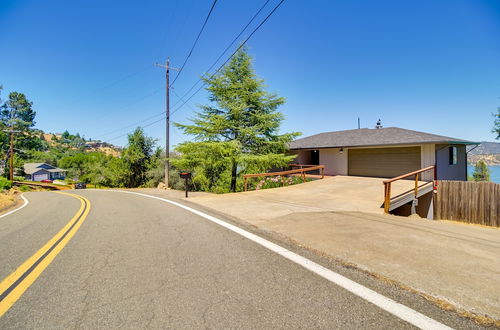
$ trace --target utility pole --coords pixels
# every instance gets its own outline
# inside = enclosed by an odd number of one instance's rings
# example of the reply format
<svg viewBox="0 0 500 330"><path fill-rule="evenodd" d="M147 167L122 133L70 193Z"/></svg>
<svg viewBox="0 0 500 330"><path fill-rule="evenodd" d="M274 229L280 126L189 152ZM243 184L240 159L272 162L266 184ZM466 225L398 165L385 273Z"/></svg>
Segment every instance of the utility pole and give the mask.
<svg viewBox="0 0 500 330"><path fill-rule="evenodd" d="M10 181L13 181L13 175L14 157L14 133L12 129L10 131L10 154L9 173L9 177Z"/></svg>
<svg viewBox="0 0 500 330"><path fill-rule="evenodd" d="M10 142L9 151L8 155L7 155L9 159L9 180L13 180L14 159L14 133L18 133L21 131L15 131L12 126L7 130L2 130L5 132L9 134L9 138Z"/></svg>
<svg viewBox="0 0 500 330"><path fill-rule="evenodd" d="M169 186L169 171L170 167L169 160L169 153L170 149L169 147L170 143L169 139L170 135L170 102L169 91L170 87L169 78L169 73L170 69L179 71L179 69L170 67L170 62L168 57L164 66L158 63L154 64L159 67L165 68L166 72L166 146L165 151L166 151L165 174L165 185L168 190Z"/></svg>

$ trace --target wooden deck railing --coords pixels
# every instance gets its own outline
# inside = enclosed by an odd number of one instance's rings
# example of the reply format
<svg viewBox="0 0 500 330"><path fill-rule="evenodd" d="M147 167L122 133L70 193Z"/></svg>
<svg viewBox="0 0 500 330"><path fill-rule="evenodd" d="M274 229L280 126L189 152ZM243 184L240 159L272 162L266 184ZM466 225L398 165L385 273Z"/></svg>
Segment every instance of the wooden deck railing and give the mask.
<svg viewBox="0 0 500 330"><path fill-rule="evenodd" d="M410 177L415 175L415 185L413 190L415 198L419 197L418 196L418 189L424 185L418 186L420 173L421 173L433 170L433 181L435 184L436 176L436 166L428 166L430 167L423 168L419 170L415 171L387 180L383 181L384 187L384 212L389 214L391 199L391 183L396 181ZM428 181L424 186L429 183ZM401 196L401 194L397 196L395 197Z"/></svg>
<svg viewBox="0 0 500 330"><path fill-rule="evenodd" d="M249 174L243 175L244 181L244 191L248 191L248 178L258 177L279 176L286 176L290 174L301 174L304 182L306 181L306 177L305 172L313 171L316 170L320 170L322 180L324 177L324 171L325 165L302 165L292 164L291 167L296 166L302 166L303 168L293 170L274 172L265 173ZM282 184L284 185L284 180L282 180Z"/></svg>

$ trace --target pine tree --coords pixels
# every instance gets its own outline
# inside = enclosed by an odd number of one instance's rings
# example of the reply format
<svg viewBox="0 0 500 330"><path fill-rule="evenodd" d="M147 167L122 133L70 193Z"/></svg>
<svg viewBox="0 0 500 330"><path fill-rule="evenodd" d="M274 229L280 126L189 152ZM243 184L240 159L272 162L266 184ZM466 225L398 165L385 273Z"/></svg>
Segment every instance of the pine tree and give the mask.
<svg viewBox="0 0 500 330"><path fill-rule="evenodd" d="M264 171L274 167L284 167L295 157L286 155L287 146L299 133L279 134L279 128L285 116L276 109L284 103L285 99L265 90L263 80L257 77L251 64L252 60L245 49L241 49L217 75L204 79L209 95L210 104L201 106L201 111L196 113L191 125L175 124L187 134L193 136L195 141L181 144L177 149L183 155L176 163L178 167L191 166L196 172L199 181L203 181L209 190L214 190L214 186L219 186L218 190L236 191L238 179L242 173L254 171Z"/></svg>
<svg viewBox="0 0 500 330"><path fill-rule="evenodd" d="M496 133L496 139L500 139L500 108L497 108L498 112L497 114L493 114L494 118L494 125L492 131L495 135Z"/></svg>
<svg viewBox="0 0 500 330"><path fill-rule="evenodd" d="M490 175L489 170L486 164L483 160L480 160L476 163L472 177L473 175L473 180L476 181L490 181Z"/></svg>

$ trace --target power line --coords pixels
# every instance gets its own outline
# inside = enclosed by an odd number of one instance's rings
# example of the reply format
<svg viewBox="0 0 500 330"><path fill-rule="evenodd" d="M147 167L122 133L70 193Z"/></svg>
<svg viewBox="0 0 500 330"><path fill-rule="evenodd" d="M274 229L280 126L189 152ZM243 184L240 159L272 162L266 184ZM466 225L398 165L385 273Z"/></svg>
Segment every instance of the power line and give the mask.
<svg viewBox="0 0 500 330"><path fill-rule="evenodd" d="M148 124L141 126L137 126L141 128L143 128L142 129L153 125L166 119L166 116L163 116L163 117L159 119ZM126 133L112 138L105 141L103 142L109 142L120 138L128 135L132 133L131 131L130 131Z"/></svg>
<svg viewBox="0 0 500 330"><path fill-rule="evenodd" d="M95 138L97 138L112 134L122 130L125 129L136 126L137 125L150 120L159 116L160 115L164 115L164 113L163 111L147 118L129 125L121 127L107 133L96 136Z"/></svg>
<svg viewBox="0 0 500 330"><path fill-rule="evenodd" d="M214 0L210 9L200 30L190 50L181 67L178 73L170 85L170 87L172 86L181 74L188 60L192 54L196 45L197 45L199 39L211 15L218 0Z"/></svg>
<svg viewBox="0 0 500 330"><path fill-rule="evenodd" d="M173 92L175 96L179 98L179 101L184 101L183 98L176 93L175 89L172 88L172 92ZM191 110L196 111L191 105L187 104L186 104Z"/></svg>
<svg viewBox="0 0 500 330"><path fill-rule="evenodd" d="M95 93L99 91L108 89L130 78L140 74L144 72L148 69L150 68L149 64L148 66L141 67L141 68L128 74L121 77L101 87L92 90L88 93L83 95L76 99L72 102L73 104L78 102L83 99L95 94Z"/></svg>
<svg viewBox="0 0 500 330"><path fill-rule="evenodd" d="M282 4L286 0L281 0L263 20L259 24L232 54L219 66L217 70L208 77L208 79L212 79L231 59L246 43L260 28L273 14ZM189 92L197 85L199 81L203 81L203 84L191 95L178 107L172 111L171 116L180 109L207 84L200 78L182 97L183 100Z"/></svg>
<svg viewBox="0 0 500 330"><path fill-rule="evenodd" d="M248 41L274 13L282 4L286 0L281 0L271 11L259 24L249 35L237 49L220 65L215 72L210 75L208 79L213 78L230 60ZM175 103L174 108L178 103L182 102L182 104L173 110L170 115L172 116L174 113L178 111L192 98L207 84L200 78L196 82L183 96L179 96L175 91L174 93L179 99L179 101ZM238 39L245 30L258 15L270 0L267 0L264 4L252 18L249 22L235 39ZM233 40L230 45L226 48L222 54L211 66L208 71L215 66L218 61L228 49L233 45L236 40ZM186 99L184 99L189 92L195 88L200 81L204 82L197 90ZM167 117L163 117L159 120L144 126L141 126L144 128L152 125L166 118ZM124 134L119 136L108 140L106 142L117 139L121 137L125 136L131 132ZM138 123L129 126L134 126Z"/></svg>
<svg viewBox="0 0 500 330"><path fill-rule="evenodd" d="M133 123L119 128L113 130L103 134L98 135L94 138L97 138L109 135L120 131L128 128L133 127L147 121L157 117L161 115L165 115L165 112L163 111L159 113L157 113L149 117ZM177 97L179 98L179 96L172 88L172 90L176 96Z"/></svg>
<svg viewBox="0 0 500 330"><path fill-rule="evenodd" d="M209 72L225 54L234 44L246 30L250 25L266 6L269 2L271 0L266 0L264 3L238 34L224 50L208 69L204 72ZM200 78L183 96L185 97L201 80ZM174 107L180 102L181 102L183 98L179 97L180 100L174 105Z"/></svg>

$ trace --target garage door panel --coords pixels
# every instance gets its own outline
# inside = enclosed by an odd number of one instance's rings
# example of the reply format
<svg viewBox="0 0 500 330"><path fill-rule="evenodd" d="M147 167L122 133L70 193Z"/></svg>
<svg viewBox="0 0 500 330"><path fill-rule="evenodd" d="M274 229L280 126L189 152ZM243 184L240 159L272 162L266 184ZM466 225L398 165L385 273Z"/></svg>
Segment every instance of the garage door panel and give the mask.
<svg viewBox="0 0 500 330"><path fill-rule="evenodd" d="M348 149L348 174L355 176L386 177L393 177L410 172L414 171L420 168L421 163L420 156L420 147L400 147L396 148L380 148L358 149Z"/></svg>
<svg viewBox="0 0 500 330"><path fill-rule="evenodd" d="M48 178L48 174L36 174L35 176L34 174L33 181L38 181L47 180Z"/></svg>

